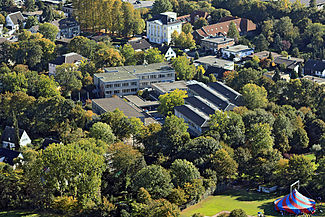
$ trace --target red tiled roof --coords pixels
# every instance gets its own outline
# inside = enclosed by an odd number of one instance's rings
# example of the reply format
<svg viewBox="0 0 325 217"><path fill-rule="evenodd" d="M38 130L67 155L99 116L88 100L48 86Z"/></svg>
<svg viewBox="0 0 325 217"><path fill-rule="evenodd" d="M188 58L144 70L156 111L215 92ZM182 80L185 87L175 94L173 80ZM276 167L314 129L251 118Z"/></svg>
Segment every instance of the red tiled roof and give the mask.
<svg viewBox="0 0 325 217"><path fill-rule="evenodd" d="M234 22L237 27L237 28L240 33L243 32L247 32L251 31L256 30L256 25L250 20L244 18L226 17L223 19L228 21L221 22L207 26L202 27L200 30L203 31L206 35L211 36L215 36L219 33L221 33L225 35L228 33L230 23L233 22ZM201 34L200 32L199 34L203 36L202 32Z"/></svg>
<svg viewBox="0 0 325 217"><path fill-rule="evenodd" d="M199 29L195 31L201 36L203 37L207 37L210 36L206 34L202 29Z"/></svg>

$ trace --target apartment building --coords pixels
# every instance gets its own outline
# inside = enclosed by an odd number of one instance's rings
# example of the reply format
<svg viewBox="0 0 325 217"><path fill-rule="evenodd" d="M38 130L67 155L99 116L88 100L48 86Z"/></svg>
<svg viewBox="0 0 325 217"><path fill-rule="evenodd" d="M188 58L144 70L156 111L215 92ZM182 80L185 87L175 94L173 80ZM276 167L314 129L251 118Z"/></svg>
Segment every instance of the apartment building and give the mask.
<svg viewBox="0 0 325 217"><path fill-rule="evenodd" d="M151 43L163 44L165 42L170 45L171 40L171 36L174 31L176 31L180 34L182 30L182 23L181 21L177 19L177 14L173 12L166 12L160 14L153 18L148 20L147 23L147 37Z"/></svg>
<svg viewBox="0 0 325 217"><path fill-rule="evenodd" d="M115 95L122 96L127 95L136 94L138 90L151 87L151 85L156 83L163 82L171 82L175 81L175 70L166 63L154 63L156 64L142 65L128 66L114 67L106 68L104 73L94 74L94 83L99 91L100 95L103 97L109 97Z"/></svg>

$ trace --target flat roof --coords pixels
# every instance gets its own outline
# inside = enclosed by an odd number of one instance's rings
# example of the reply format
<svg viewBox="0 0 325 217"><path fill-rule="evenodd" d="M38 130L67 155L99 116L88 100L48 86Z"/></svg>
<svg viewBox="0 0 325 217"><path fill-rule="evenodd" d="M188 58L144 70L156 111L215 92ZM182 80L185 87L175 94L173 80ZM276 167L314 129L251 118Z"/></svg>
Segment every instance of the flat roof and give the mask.
<svg viewBox="0 0 325 217"><path fill-rule="evenodd" d="M250 48L246 45L234 45L236 46L231 46L228 48L223 49L231 52L238 52L250 49L253 49L251 48Z"/></svg>
<svg viewBox="0 0 325 217"><path fill-rule="evenodd" d="M109 71L118 72L126 72L134 74L153 73L151 72L162 71L174 70L168 63L162 62L163 63L158 63L143 65L135 65L127 66L113 67L105 68L105 72L111 72Z"/></svg>
<svg viewBox="0 0 325 217"><path fill-rule="evenodd" d="M172 82L164 82L156 83L152 84L152 87L156 89L162 93L168 93L175 90L176 89L183 90L187 89L187 85L185 81L176 81Z"/></svg>
<svg viewBox="0 0 325 217"><path fill-rule="evenodd" d="M218 58L217 58L214 56L204 56L206 57L201 57L193 62L198 63L208 64L212 66L223 68L228 67L232 67L234 66L234 62L231 61Z"/></svg>
<svg viewBox="0 0 325 217"><path fill-rule="evenodd" d="M129 96L124 96L124 98L128 100L131 103L140 108L148 106L156 106L160 104L159 101L144 101L143 99L136 95L127 95Z"/></svg>
<svg viewBox="0 0 325 217"><path fill-rule="evenodd" d="M120 97L114 96L115 97L97 99L93 99L92 102L96 104L104 110L106 111L104 112L111 112L118 108L119 110L123 111L123 112L127 117L132 118L130 117L144 118L145 116L140 109L138 109L132 106L122 99Z"/></svg>
<svg viewBox="0 0 325 217"><path fill-rule="evenodd" d="M125 80L135 80L139 78L133 74L126 71L114 71L110 72L102 73L97 73L93 75L100 79L104 82L120 81Z"/></svg>
<svg viewBox="0 0 325 217"><path fill-rule="evenodd" d="M325 84L325 78L318 77L309 75L307 75L302 78L305 79L306 79L317 83L321 85L324 84Z"/></svg>
<svg viewBox="0 0 325 217"><path fill-rule="evenodd" d="M233 38L221 37L214 37L212 38L206 38L201 40L201 41L205 41L215 43L221 44L233 41L235 40Z"/></svg>

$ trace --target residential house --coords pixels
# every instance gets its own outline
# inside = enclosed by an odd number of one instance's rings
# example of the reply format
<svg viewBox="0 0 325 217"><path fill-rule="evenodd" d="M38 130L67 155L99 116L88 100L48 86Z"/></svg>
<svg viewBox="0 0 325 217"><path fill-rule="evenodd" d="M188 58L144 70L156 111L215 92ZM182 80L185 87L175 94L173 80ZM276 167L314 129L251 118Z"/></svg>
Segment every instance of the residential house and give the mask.
<svg viewBox="0 0 325 217"><path fill-rule="evenodd" d="M133 40L128 42L136 52L143 51L150 49L152 47L150 43L145 39L140 39L138 40Z"/></svg>
<svg viewBox="0 0 325 217"><path fill-rule="evenodd" d="M128 118L138 118L146 125L155 122L152 118L140 109L138 107L134 106L123 99L117 96L114 96L109 98L95 99L92 100L92 111L99 115L108 112L112 112L117 109L118 109L124 113Z"/></svg>
<svg viewBox="0 0 325 217"><path fill-rule="evenodd" d="M115 95L119 95L119 96L136 94L138 90L151 87L152 84L160 82L171 82L175 81L175 70L166 63L154 63L156 64L142 65L128 66L114 67L106 68L104 73L94 74L94 83L102 97L109 97Z"/></svg>
<svg viewBox="0 0 325 217"><path fill-rule="evenodd" d="M7 15L6 20L6 26L9 30L13 30L18 31L20 27L20 25L24 25L25 19L20 11L13 13Z"/></svg>
<svg viewBox="0 0 325 217"><path fill-rule="evenodd" d="M224 73L225 72L234 70L234 62L232 61L221 59L214 56L204 56L206 57L201 57L193 62L196 65L202 65L205 69L206 70L205 75L213 74L216 77L222 78Z"/></svg>
<svg viewBox="0 0 325 217"><path fill-rule="evenodd" d="M158 50L160 50L162 55L164 55L165 59L168 61L169 61L173 58L177 58L175 57L177 56L175 51L169 46L162 46L158 48L160 49Z"/></svg>
<svg viewBox="0 0 325 217"><path fill-rule="evenodd" d="M219 36L215 37L205 38L201 40L201 47L206 51L211 51L216 54L220 51L220 49L229 47L234 45L235 43L234 39L233 38L221 37L217 37Z"/></svg>
<svg viewBox="0 0 325 217"><path fill-rule="evenodd" d="M87 59L82 56L76 53L72 53L74 52L66 54L65 54L59 57L58 57L53 61L49 62L49 75L55 75L56 69L56 67L65 63L78 65L81 61Z"/></svg>
<svg viewBox="0 0 325 217"><path fill-rule="evenodd" d="M282 56L277 56L279 57L274 58L274 63L278 65L279 66L284 66L286 70L291 71L299 72L299 68L300 68L304 61L304 59L291 57L290 56L286 57Z"/></svg>
<svg viewBox="0 0 325 217"><path fill-rule="evenodd" d="M270 55L271 53L271 55L273 58L273 59L278 57L281 56L281 55L275 52L265 51L260 51L262 52L258 52L251 55L248 57L253 58L255 56L259 58L261 60L268 58Z"/></svg>
<svg viewBox="0 0 325 217"><path fill-rule="evenodd" d="M309 59L305 64L303 69L303 73L306 75L312 75L321 77L325 77L325 60L315 60Z"/></svg>
<svg viewBox="0 0 325 217"><path fill-rule="evenodd" d="M20 147L23 147L31 143L31 140L24 129L19 129L19 141L16 140L18 139L17 137L15 128L7 126L6 126L4 131L3 131L1 139L3 148L11 149L16 149L16 144L18 143Z"/></svg>
<svg viewBox="0 0 325 217"><path fill-rule="evenodd" d="M228 32L230 23L232 22L236 25L238 30L241 35L247 34L256 30L256 24L254 24L251 20L244 18L230 17L226 17L221 19L219 23L214 24L202 27L202 28L195 31L194 30L193 36L197 43L200 43L201 39L210 37L212 36L213 37L221 35L226 36Z"/></svg>
<svg viewBox="0 0 325 217"><path fill-rule="evenodd" d="M28 12L26 11L22 12L22 14L26 19L31 16L33 16L37 18L39 22L43 21L41 19L41 15L42 17L43 11L41 10L37 11Z"/></svg>
<svg viewBox="0 0 325 217"><path fill-rule="evenodd" d="M153 5L154 1L148 1L132 0L123 0L130 3L133 5L134 9L146 8L151 9Z"/></svg>
<svg viewBox="0 0 325 217"><path fill-rule="evenodd" d="M73 17L69 17L69 18L62 19L60 20L56 20L52 22L51 23L59 28L59 32L57 36L57 39L62 38L72 38L76 36L80 35L80 25Z"/></svg>
<svg viewBox="0 0 325 217"><path fill-rule="evenodd" d="M254 49L249 47L245 45L237 45L221 49L222 57L226 59L232 59L236 62L237 62L243 59L243 58L253 54L254 53Z"/></svg>
<svg viewBox="0 0 325 217"><path fill-rule="evenodd" d="M15 162L14 164L14 159L19 158L23 158L23 157L22 153L17 151L11 150L4 148L0 148L0 162L6 163L12 166L14 166Z"/></svg>
<svg viewBox="0 0 325 217"><path fill-rule="evenodd" d="M75 9L74 10L71 2L70 4L66 4L62 6L62 11L63 11L65 16L68 17L72 17L73 15L73 13Z"/></svg>
<svg viewBox="0 0 325 217"><path fill-rule="evenodd" d="M2 37L3 33L3 29L4 25L2 24L0 24L0 37Z"/></svg>
<svg viewBox="0 0 325 217"><path fill-rule="evenodd" d="M154 43L161 44L165 43L170 44L171 40L171 36L174 31L176 31L180 34L182 31L182 22L179 20L177 20L177 14L173 12L166 12L160 14L153 18L148 20L147 23L147 38L148 38L150 42Z"/></svg>
<svg viewBox="0 0 325 217"><path fill-rule="evenodd" d="M200 82L194 81L189 81L187 87L188 85L188 97L184 99L185 105L174 107L175 115L178 117L183 118L185 122L189 124L189 131L192 135L197 136L201 135L209 126L210 115L214 114L217 111L226 111L233 110L236 106L243 105L242 101L242 97L239 93L227 86L222 83L218 82L210 83L207 85Z"/></svg>
<svg viewBox="0 0 325 217"><path fill-rule="evenodd" d="M151 85L154 93L155 97L156 95L157 100L159 96L164 94L169 93L177 89L179 90L183 90L187 91L187 85L185 81L175 81L173 82L165 82L155 83Z"/></svg>

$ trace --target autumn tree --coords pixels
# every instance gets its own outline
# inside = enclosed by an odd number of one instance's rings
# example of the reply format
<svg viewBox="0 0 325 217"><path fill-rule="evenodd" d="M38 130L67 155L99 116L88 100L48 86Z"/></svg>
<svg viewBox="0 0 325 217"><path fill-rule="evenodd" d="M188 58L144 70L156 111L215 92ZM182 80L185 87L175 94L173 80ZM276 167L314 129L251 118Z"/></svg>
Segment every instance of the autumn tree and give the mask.
<svg viewBox="0 0 325 217"><path fill-rule="evenodd" d="M267 96L267 92L263 86L261 87L257 86L259 85L251 84L246 84L243 88L243 97L245 101L247 107L251 109L260 108L262 108L266 106L268 102Z"/></svg>
<svg viewBox="0 0 325 217"><path fill-rule="evenodd" d="M62 88L62 92L66 95L70 95L72 91L76 90L80 90L82 86L82 77L81 72L77 70L76 66L73 64L68 64L66 63L56 67L55 78L55 79L59 84Z"/></svg>
<svg viewBox="0 0 325 217"><path fill-rule="evenodd" d="M234 22L232 22L229 24L229 28L227 33L227 37L232 38L233 38L237 41L238 41L240 37L239 32L237 28L237 27Z"/></svg>
<svg viewBox="0 0 325 217"><path fill-rule="evenodd" d="M160 106L159 104L158 110L161 114L168 115L169 115L173 114L174 108L175 106L179 106L184 104L184 98L188 97L186 91L176 89L176 90L173 91L169 93L159 96Z"/></svg>
<svg viewBox="0 0 325 217"><path fill-rule="evenodd" d="M180 80L191 80L194 76L196 71L194 65L190 63L190 61L185 55L183 56L179 56L172 60L172 65L175 70L177 79Z"/></svg>
<svg viewBox="0 0 325 217"><path fill-rule="evenodd" d="M46 38L52 41L54 41L56 38L59 31L58 27L57 27L54 25L50 23L43 23L39 25L39 33L40 33Z"/></svg>

